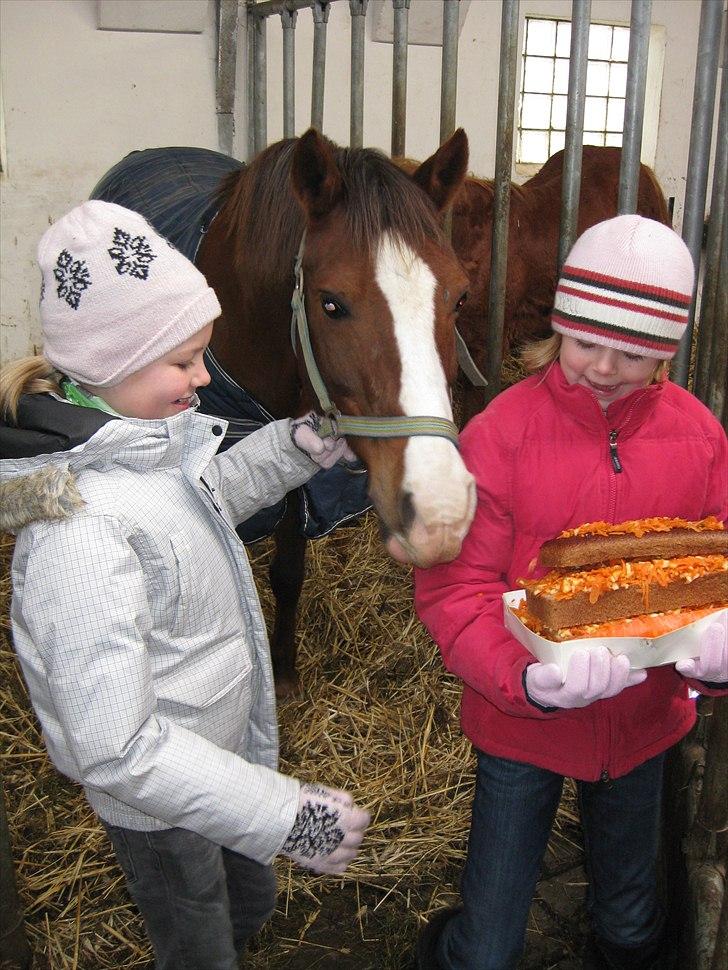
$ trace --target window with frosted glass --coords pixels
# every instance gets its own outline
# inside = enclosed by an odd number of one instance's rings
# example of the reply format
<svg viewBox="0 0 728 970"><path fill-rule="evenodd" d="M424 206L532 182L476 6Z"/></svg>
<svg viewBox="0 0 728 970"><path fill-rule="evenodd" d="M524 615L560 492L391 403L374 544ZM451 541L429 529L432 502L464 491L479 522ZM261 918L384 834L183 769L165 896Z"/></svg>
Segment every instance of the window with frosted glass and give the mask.
<svg viewBox="0 0 728 970"><path fill-rule="evenodd" d="M523 61L518 119L517 163L542 164L553 154L564 147L566 122L571 25L569 21L526 17L525 23ZM621 146L625 102L629 33L629 28L592 23L589 34L588 59L584 121L584 144Z"/></svg>

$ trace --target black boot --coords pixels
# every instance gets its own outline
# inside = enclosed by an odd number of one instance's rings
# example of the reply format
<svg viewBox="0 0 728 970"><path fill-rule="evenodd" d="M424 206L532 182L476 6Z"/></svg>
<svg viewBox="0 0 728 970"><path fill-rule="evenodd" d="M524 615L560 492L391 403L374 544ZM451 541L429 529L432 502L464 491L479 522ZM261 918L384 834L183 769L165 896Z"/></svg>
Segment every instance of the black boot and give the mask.
<svg viewBox="0 0 728 970"><path fill-rule="evenodd" d="M620 947L592 935L588 941L583 960L583 970L674 970L674 960L669 953L663 936L640 947Z"/></svg>
<svg viewBox="0 0 728 970"><path fill-rule="evenodd" d="M448 920L461 911L461 907L451 907L439 911L434 915L418 934L416 943L415 970L440 970L441 966L436 957L437 944L442 931Z"/></svg>

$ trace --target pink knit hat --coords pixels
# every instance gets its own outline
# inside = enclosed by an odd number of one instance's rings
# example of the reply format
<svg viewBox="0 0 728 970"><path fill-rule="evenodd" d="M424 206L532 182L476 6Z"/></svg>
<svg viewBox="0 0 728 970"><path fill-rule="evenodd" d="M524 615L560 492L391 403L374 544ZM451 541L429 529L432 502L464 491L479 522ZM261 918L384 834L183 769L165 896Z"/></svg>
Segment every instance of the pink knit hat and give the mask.
<svg viewBox="0 0 728 970"><path fill-rule="evenodd" d="M556 332L623 351L661 359L672 359L687 325L694 284L694 264L687 246L673 230L658 222L636 215L622 215L599 223L585 231L574 245L564 264L556 292L550 324Z"/></svg>
<svg viewBox="0 0 728 970"><path fill-rule="evenodd" d="M38 246L38 259L42 275L40 314L44 341L43 354L62 373L82 383L100 387L116 386L131 374L176 348L221 314L219 301L200 271L153 228L140 214L114 204L93 199L71 210L46 231Z"/></svg>

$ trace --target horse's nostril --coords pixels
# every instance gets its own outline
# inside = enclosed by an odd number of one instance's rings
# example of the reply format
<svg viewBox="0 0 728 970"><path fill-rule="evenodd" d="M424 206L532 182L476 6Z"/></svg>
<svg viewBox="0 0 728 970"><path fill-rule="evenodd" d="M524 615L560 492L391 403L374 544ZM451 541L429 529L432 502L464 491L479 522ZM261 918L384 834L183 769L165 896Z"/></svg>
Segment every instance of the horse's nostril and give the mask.
<svg viewBox="0 0 728 970"><path fill-rule="evenodd" d="M399 501L399 512L403 533L407 534L415 519L415 506L411 492L403 492Z"/></svg>

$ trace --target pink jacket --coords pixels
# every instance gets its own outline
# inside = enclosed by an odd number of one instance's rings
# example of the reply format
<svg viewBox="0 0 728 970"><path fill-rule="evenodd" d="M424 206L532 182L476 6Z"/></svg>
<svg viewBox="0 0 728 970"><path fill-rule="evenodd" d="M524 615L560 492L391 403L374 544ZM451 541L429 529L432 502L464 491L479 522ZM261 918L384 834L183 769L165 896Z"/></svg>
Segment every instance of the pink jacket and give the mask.
<svg viewBox="0 0 728 970"><path fill-rule="evenodd" d="M728 444L719 422L695 397L671 382L651 385L611 404L605 415L588 389L567 383L557 362L544 375L533 375L502 393L468 424L461 437L462 456L477 482L479 507L457 560L415 573L415 604L420 617L439 647L446 667L464 682L461 711L462 730L478 749L585 780L619 776L670 746L687 733L695 719L695 706L688 696L688 683L671 665L650 669L645 683L581 709L544 712L530 702L522 686L525 667L535 659L504 627L501 593L518 588L518 578L543 573L530 567L542 543L567 528L593 520L619 521L659 515L696 520L713 513L723 520L728 514ZM690 685L705 693L722 693L696 681Z"/></svg>

